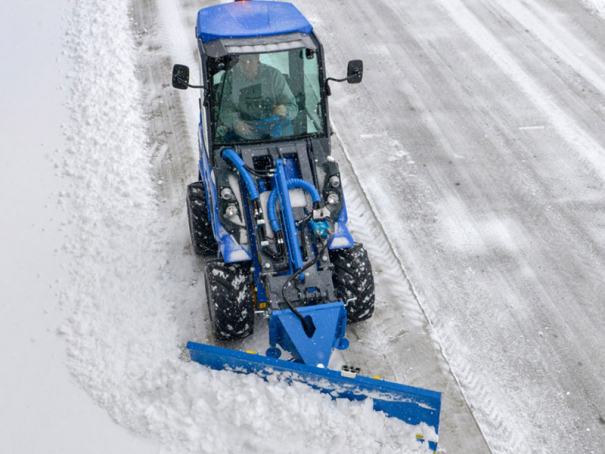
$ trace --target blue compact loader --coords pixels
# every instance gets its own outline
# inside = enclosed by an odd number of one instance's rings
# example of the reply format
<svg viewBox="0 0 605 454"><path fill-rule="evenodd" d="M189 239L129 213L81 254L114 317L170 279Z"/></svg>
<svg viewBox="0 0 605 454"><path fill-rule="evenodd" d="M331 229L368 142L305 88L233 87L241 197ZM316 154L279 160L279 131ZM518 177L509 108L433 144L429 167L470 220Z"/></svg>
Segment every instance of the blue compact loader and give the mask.
<svg viewBox="0 0 605 454"><path fill-rule="evenodd" d="M328 102L331 82L360 83L364 67L361 60L350 61L345 79L326 77L323 48L306 18L291 3L250 0L219 4L198 11L196 35L199 50L201 82L191 86L188 66L174 65L172 83L177 89L200 89L199 159L199 180L187 186L187 203L191 238L195 252L205 257L205 278L207 302L214 332L219 343L243 339L253 333L256 321L269 319L269 347L264 355L191 342L187 346L192 360L209 367L303 382L336 398L359 400L371 398L375 409L414 425L424 423L438 431L441 394L359 375L354 368L338 371L328 369L332 348L347 349L346 325L371 318L374 308L374 283L371 265L363 245L355 242L347 227L347 212L339 168L331 154ZM436 449L436 440L428 440L431 449Z"/></svg>

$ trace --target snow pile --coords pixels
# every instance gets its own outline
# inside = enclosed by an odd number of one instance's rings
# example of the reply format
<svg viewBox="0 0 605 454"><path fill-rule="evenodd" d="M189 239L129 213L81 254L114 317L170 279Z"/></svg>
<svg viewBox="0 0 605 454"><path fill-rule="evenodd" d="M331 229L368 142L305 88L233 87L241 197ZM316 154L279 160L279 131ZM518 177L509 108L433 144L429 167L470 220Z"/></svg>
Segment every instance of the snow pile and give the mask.
<svg viewBox="0 0 605 454"><path fill-rule="evenodd" d="M66 41L71 62L69 107L74 119L66 132L70 145L64 154L63 172L71 188L60 196L76 235L63 247L73 259L69 267L70 281L61 298L69 318L60 330L67 343L71 371L84 389L122 425L141 435L158 439L172 451L293 453L300 452L395 453L428 451L428 447L415 441L416 432L433 439L429 428L413 427L373 412L370 402L333 401L303 385L288 386L278 382L265 383L257 377L210 371L182 360L181 344L195 333L181 322L184 317L201 317L201 285L191 285L197 278L192 259L186 252L186 226L180 214L168 220L162 217L151 172L150 157L135 71L136 60L126 0L110 0L102 2L77 2Z"/></svg>

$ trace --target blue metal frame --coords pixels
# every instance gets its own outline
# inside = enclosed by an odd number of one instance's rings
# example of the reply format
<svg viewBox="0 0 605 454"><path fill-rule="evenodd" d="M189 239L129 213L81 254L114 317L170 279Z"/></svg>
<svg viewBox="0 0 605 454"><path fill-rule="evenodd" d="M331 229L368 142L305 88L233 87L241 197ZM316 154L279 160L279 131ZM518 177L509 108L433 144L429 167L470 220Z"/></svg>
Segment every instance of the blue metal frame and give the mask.
<svg viewBox="0 0 605 454"><path fill-rule="evenodd" d="M355 243L353 238L347 226L348 216L343 192L342 196L343 198L343 205L337 221L334 226L334 230L331 242L328 248L332 250L337 249L344 249L353 247Z"/></svg>
<svg viewBox="0 0 605 454"><path fill-rule="evenodd" d="M203 181L206 193L206 199L209 212L209 217L218 246L223 258L226 263L238 262L252 260L250 246L244 246L239 244L225 229L219 222L217 190L214 182L211 176L211 168L205 148L203 140L203 135L200 136L201 157L199 164L200 174ZM202 134L202 123L199 126L199 133Z"/></svg>
<svg viewBox="0 0 605 454"><path fill-rule="evenodd" d="M267 355L277 358L282 355L276 353L276 346L280 345L284 350L288 351L296 362L322 367L328 366L333 347L343 350L349 347L349 341L345 339L346 327L346 310L343 302L338 302L298 308L299 313L314 326L314 332L312 336L308 336L305 332L301 322L295 314L289 309L272 312L269 325L270 342L271 348L267 351Z"/></svg>

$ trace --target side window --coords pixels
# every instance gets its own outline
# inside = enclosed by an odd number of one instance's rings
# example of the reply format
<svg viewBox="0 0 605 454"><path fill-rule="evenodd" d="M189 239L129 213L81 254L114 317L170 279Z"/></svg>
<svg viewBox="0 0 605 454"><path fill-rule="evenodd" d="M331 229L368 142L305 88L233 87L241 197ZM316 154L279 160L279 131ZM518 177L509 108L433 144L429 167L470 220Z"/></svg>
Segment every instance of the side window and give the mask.
<svg viewBox="0 0 605 454"><path fill-rule="evenodd" d="M217 128L219 127L220 118L221 104L224 100L222 99L225 86L226 70L220 70L212 76L212 83L211 94L212 98L211 103L212 108L211 111L212 126L211 130L213 131L216 140L218 136Z"/></svg>
<svg viewBox="0 0 605 454"><path fill-rule="evenodd" d="M209 142L208 131L202 126L208 122L208 114L206 109L202 105L202 100L206 95L207 91L204 89L200 91L200 119L201 121L199 126L198 137L198 144L200 148L200 158L202 158L201 153L205 152L207 158L209 151ZM203 69L200 64L200 74L203 74Z"/></svg>
<svg viewBox="0 0 605 454"><path fill-rule="evenodd" d="M225 73L225 70L221 70L214 74L213 79L213 86L216 88L220 83L222 78ZM217 92L214 90L213 90L213 91Z"/></svg>
<svg viewBox="0 0 605 454"><path fill-rule="evenodd" d="M225 76L226 72L225 70L221 70L214 74L212 81L212 85L213 83L212 92L214 97L212 105L213 105L215 110L219 108L219 104L221 95L223 79ZM218 112L213 112L213 117L217 119Z"/></svg>
<svg viewBox="0 0 605 454"><path fill-rule="evenodd" d="M307 113L307 133L316 133L323 130L322 124L323 120L323 111L321 101L320 80L317 54L313 53L309 58L303 58L304 76L305 104L305 109Z"/></svg>

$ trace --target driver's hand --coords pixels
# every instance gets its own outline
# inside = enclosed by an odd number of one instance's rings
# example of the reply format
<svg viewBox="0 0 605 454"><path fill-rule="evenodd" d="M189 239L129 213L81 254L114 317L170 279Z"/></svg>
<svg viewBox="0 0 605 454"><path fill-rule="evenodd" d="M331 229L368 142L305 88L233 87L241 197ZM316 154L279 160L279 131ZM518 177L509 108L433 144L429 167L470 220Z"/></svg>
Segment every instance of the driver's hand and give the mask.
<svg viewBox="0 0 605 454"><path fill-rule="evenodd" d="M273 107L273 114L283 117L287 116L287 110L286 106L282 104L283 105L277 105Z"/></svg>
<svg viewBox="0 0 605 454"><path fill-rule="evenodd" d="M252 127L250 125L243 121L240 120L235 124L234 129L235 133L242 137L247 138L251 138L253 133Z"/></svg>

